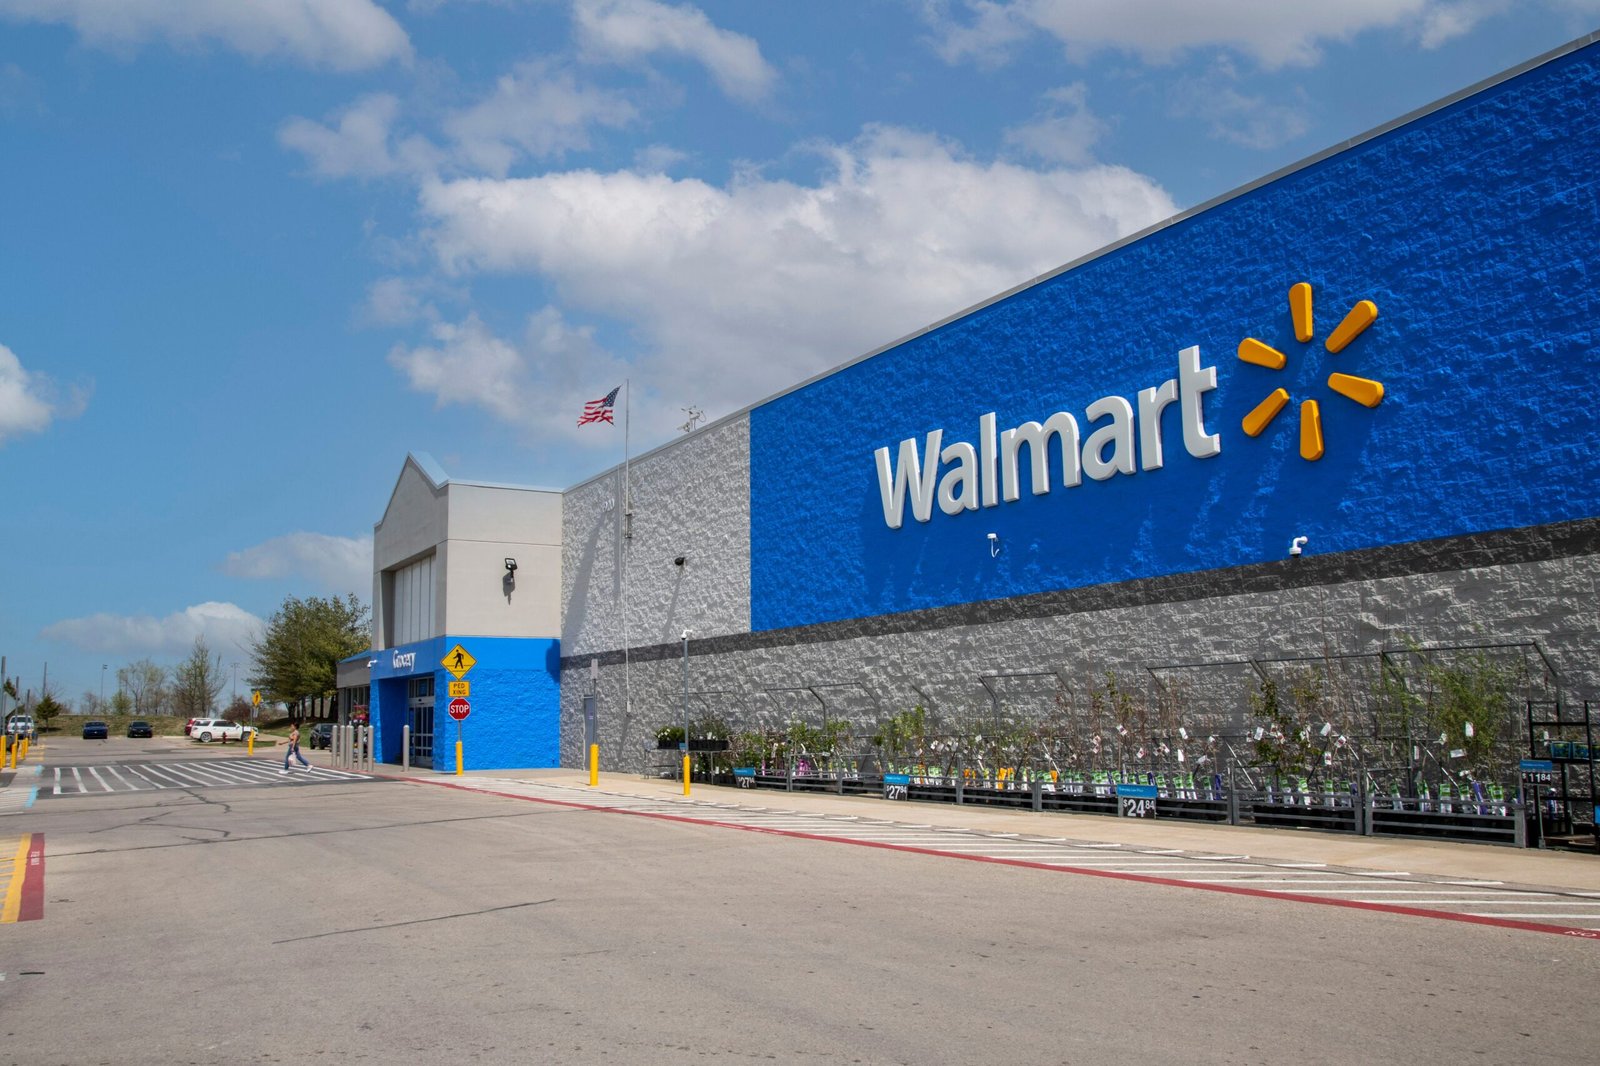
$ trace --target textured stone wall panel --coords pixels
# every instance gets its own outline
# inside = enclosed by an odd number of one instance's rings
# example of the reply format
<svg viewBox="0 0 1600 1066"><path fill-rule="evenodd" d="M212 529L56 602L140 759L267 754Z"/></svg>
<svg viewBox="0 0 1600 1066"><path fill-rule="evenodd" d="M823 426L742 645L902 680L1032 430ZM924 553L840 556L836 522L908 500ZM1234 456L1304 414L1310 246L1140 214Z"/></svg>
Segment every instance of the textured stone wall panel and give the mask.
<svg viewBox="0 0 1600 1066"><path fill-rule="evenodd" d="M1600 556L1587 555L1558 560L1268 593L1239 595L992 624L790 645L761 650L689 657L691 719L713 710L737 725L768 727L816 713L816 700L768 690L857 683L870 699L827 692L831 712L866 730L887 715L922 703L953 719L980 718L991 710L978 676L1049 670L1081 694L1111 671L1155 698L1150 672L1185 664L1223 664L1245 660L1403 653L1412 645L1427 647L1535 643L1559 673L1554 687L1539 686L1536 694L1575 703L1600 699L1600 615L1594 608ZM654 728L682 720L682 659L666 658L632 665L633 716L622 714L622 667L603 667L599 686L603 768L640 772ZM581 696L586 684L563 686L562 763L582 766ZM1244 715L1244 685L1253 676L1241 671L1239 682L1220 685L1220 708L1194 708L1201 726ZM1018 697L1019 708L1038 711L1044 701Z"/></svg>
<svg viewBox="0 0 1600 1066"><path fill-rule="evenodd" d="M594 652L669 642L689 627L698 637L749 630L749 440L747 415L712 425L631 463L632 538L623 537L623 475L620 468L569 491L565 497L563 529L563 657L579 657ZM686 561L680 568L673 561L681 555Z"/></svg>

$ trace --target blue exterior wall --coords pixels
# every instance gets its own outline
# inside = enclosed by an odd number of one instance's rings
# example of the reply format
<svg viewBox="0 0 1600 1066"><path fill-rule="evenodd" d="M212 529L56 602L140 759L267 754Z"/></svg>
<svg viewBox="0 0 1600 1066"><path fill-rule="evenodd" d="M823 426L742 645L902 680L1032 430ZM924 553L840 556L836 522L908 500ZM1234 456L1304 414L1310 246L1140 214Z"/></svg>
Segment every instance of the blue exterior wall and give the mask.
<svg viewBox="0 0 1600 1066"><path fill-rule="evenodd" d="M751 622L756 631L1281 559L1296 535L1318 554L1600 515L1600 447L1591 398L1600 378L1599 307L1600 48L1591 45L1187 218L751 411ZM1165 466L1033 497L967 512L886 527L872 452L942 427L945 441L978 442L979 416L994 410L1000 429L1067 410L1089 435L1085 406L1108 394L1128 398L1175 375L1179 350L1196 345L1219 383L1204 399L1205 428L1220 438L1221 454L1200 460L1185 453L1175 404L1163 416ZM1298 402L1311 397L1322 403L1327 455L1311 463L1298 456ZM1379 319L1338 356L1321 343L1358 300L1375 302ZM1332 393L1325 382L1333 370L1383 381L1387 396L1372 410ZM1302 345L1293 335L1286 292L1302 280L1315 289L1315 339ZM1294 401L1259 438L1243 434L1240 419L1279 385ZM1237 360L1238 341L1253 335L1288 355L1288 367L1276 372ZM987 533L999 534L1000 555L991 558Z"/></svg>
<svg viewBox="0 0 1600 1066"><path fill-rule="evenodd" d="M406 681L418 676L433 675L435 683L434 768L453 770L457 726L447 713L449 683L455 678L441 666L446 653L460 643L477 662L464 679L471 684L471 713L461 726L465 770L559 767L559 640L448 635L377 652L372 674L372 718L376 730L375 747L382 762L400 762L403 727L407 720ZM410 653L415 655L409 666L402 660Z"/></svg>

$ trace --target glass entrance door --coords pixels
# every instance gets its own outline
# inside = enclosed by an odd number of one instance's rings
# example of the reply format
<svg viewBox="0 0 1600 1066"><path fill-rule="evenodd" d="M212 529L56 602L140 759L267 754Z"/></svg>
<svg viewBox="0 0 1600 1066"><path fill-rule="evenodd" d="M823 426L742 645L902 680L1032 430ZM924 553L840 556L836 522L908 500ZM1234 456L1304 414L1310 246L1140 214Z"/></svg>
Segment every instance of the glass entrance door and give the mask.
<svg viewBox="0 0 1600 1066"><path fill-rule="evenodd" d="M434 714L434 680L431 676L411 679L408 683L408 723L410 727L410 765L418 767L433 768Z"/></svg>

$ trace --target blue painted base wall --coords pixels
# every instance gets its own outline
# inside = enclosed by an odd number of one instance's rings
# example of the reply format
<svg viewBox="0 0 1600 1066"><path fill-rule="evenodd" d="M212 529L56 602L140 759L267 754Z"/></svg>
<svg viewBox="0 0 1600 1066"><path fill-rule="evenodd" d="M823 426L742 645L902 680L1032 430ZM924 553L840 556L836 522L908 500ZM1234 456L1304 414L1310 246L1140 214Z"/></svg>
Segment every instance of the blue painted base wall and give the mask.
<svg viewBox="0 0 1600 1066"><path fill-rule="evenodd" d="M471 712L460 728L465 770L553 768L559 766L559 640L446 636L377 652L372 674L372 716L376 731L375 746L382 762L400 763L403 728L407 721L407 681L418 676L433 675L435 684L434 769L454 770L457 726L448 714L448 683L456 679L440 664L448 650L460 643L477 662L464 679L471 685ZM410 665L396 665L396 657L415 655Z"/></svg>

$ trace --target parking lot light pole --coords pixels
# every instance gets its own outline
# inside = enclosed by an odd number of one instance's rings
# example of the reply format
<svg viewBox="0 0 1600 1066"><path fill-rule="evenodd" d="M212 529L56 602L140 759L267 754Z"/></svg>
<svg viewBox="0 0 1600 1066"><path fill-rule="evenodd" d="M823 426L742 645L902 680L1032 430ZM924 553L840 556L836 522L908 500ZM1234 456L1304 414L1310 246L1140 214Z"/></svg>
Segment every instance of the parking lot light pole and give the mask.
<svg viewBox="0 0 1600 1066"><path fill-rule="evenodd" d="M684 719L683 742L683 795L690 796L690 769L691 765L688 690L688 646L691 630L686 629L682 631L683 651L683 713Z"/></svg>

